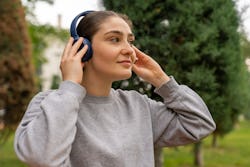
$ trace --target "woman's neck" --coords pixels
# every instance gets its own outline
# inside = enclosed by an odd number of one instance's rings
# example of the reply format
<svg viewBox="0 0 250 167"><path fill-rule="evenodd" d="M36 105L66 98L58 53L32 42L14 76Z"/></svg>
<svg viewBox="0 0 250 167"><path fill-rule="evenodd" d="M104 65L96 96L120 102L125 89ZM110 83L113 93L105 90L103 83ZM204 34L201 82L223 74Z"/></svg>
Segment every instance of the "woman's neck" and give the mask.
<svg viewBox="0 0 250 167"><path fill-rule="evenodd" d="M83 77L82 86L84 86L88 94L92 96L109 96L112 84L112 82L105 79L106 78L101 77L98 75L89 75L89 73L84 73Z"/></svg>

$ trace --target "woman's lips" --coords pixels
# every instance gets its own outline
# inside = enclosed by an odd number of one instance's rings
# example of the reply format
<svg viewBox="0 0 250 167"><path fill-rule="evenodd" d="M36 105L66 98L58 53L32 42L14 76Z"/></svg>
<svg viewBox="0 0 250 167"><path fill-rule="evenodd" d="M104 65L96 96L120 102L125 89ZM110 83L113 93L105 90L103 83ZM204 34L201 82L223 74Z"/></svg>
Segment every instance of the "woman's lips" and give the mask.
<svg viewBox="0 0 250 167"><path fill-rule="evenodd" d="M118 61L118 63L126 67L131 67L132 63L130 60L121 60L123 61Z"/></svg>

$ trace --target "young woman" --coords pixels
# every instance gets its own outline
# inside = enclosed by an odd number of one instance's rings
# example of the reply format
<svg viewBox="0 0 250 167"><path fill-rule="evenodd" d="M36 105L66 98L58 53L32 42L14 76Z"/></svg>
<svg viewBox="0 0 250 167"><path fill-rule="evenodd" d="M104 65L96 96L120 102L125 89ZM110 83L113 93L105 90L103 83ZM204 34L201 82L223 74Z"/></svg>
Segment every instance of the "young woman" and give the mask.
<svg viewBox="0 0 250 167"><path fill-rule="evenodd" d="M62 81L58 89L41 92L33 98L16 132L15 141L15 149L19 158L31 166L54 167L154 167L154 149L158 147L168 147L189 144L200 140L210 134L215 128L215 124L205 104L197 94L186 86L178 84L173 77L169 77L151 57L138 50L133 44L135 38L132 32L131 22L124 16L111 11L97 11L90 13L83 18L77 27L78 33L92 41L93 57L85 63L81 61L88 47L86 44L79 52L78 50L84 38L81 38L74 44L73 37L69 39L62 56L61 63ZM149 83L156 87L155 91L164 99L164 103L155 101L135 91L113 90L110 85L115 81L131 78L132 71Z"/></svg>

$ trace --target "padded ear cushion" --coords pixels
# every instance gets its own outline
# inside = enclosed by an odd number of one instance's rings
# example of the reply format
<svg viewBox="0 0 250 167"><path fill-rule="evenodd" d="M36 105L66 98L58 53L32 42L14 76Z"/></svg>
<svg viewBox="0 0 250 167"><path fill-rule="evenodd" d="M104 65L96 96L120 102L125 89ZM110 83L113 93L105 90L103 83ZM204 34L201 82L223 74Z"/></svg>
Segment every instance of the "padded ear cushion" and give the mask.
<svg viewBox="0 0 250 167"><path fill-rule="evenodd" d="M86 38L84 38L83 42L79 48L78 51L84 47L84 45L88 45L88 48L85 54L82 59L82 62L88 61L92 56L93 54L92 46L90 41ZM78 39L80 38L74 38L74 44Z"/></svg>
<svg viewBox="0 0 250 167"><path fill-rule="evenodd" d="M70 27L70 33L71 35L74 39L74 43L80 38L78 34L77 33L76 26L77 28L77 22L79 18L87 15L89 13L94 11L86 11L84 12L83 12L77 15L73 20ZM79 48L79 50L83 48L85 46L83 45L88 45L88 48L83 58L82 57L82 62L88 61L92 56L93 55L93 51L92 49L91 42L86 38L84 37L83 36L84 40L82 44Z"/></svg>
<svg viewBox="0 0 250 167"><path fill-rule="evenodd" d="M88 45L88 48L83 58L82 59L83 62L87 61L92 57L93 53L91 42L86 38L84 38L83 44L81 45L81 49L84 45L84 44Z"/></svg>

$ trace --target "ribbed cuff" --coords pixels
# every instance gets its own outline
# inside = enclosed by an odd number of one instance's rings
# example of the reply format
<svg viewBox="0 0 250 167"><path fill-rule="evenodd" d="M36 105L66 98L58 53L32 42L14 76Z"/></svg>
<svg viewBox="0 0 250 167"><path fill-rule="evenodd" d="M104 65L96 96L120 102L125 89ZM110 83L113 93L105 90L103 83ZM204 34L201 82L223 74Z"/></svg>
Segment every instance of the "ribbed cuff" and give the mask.
<svg viewBox="0 0 250 167"><path fill-rule="evenodd" d="M176 81L173 76L170 76L170 80L162 85L161 87L155 89L154 92L161 96L162 97L166 97L171 96L172 93L176 92L177 88L178 90L179 85Z"/></svg>

